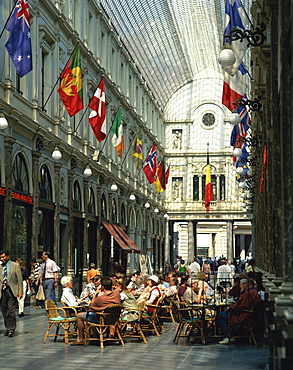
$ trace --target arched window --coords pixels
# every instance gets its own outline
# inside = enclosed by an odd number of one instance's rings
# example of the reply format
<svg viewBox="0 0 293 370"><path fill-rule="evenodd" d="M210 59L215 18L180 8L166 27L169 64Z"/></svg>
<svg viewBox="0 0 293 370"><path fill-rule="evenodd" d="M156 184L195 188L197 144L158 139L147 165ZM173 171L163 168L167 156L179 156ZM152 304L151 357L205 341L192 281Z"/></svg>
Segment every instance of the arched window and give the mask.
<svg viewBox="0 0 293 370"><path fill-rule="evenodd" d="M102 195L101 204L101 217L105 219L107 219L107 204L106 199L104 194Z"/></svg>
<svg viewBox="0 0 293 370"><path fill-rule="evenodd" d="M117 222L117 208L116 203L114 199L112 199L112 201L111 206L112 204L111 211L112 211L111 215L111 219L113 222Z"/></svg>
<svg viewBox="0 0 293 370"><path fill-rule="evenodd" d="M12 167L12 185L13 189L27 194L29 193L29 183L28 172L24 157L21 153L18 153L15 158Z"/></svg>
<svg viewBox="0 0 293 370"><path fill-rule="evenodd" d="M39 193L40 198L48 201L52 201L52 183L51 178L48 167L45 163L40 169L39 178L39 189L40 195Z"/></svg>
<svg viewBox="0 0 293 370"><path fill-rule="evenodd" d="M89 194L88 209L88 213L90 214L95 215L95 201L94 192L92 188L89 188Z"/></svg>
<svg viewBox="0 0 293 370"><path fill-rule="evenodd" d="M80 186L77 180L73 182L73 208L75 208L77 210L82 211L82 204L81 191Z"/></svg>
<svg viewBox="0 0 293 370"><path fill-rule="evenodd" d="M121 204L121 223L124 225L126 225L126 216L125 205L123 204Z"/></svg>

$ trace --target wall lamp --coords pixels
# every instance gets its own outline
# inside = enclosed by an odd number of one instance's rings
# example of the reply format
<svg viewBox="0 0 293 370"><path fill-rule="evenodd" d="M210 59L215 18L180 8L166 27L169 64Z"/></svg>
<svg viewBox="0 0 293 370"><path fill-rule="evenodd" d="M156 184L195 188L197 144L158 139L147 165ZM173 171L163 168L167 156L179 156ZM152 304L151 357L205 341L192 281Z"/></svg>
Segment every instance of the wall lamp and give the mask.
<svg viewBox="0 0 293 370"><path fill-rule="evenodd" d="M110 191L117 191L118 189L118 185L117 187L116 183L114 183L112 184L110 189L112 190Z"/></svg>
<svg viewBox="0 0 293 370"><path fill-rule="evenodd" d="M3 130L7 128L8 126L8 122L3 112L3 108L0 108L0 129Z"/></svg>
<svg viewBox="0 0 293 370"><path fill-rule="evenodd" d="M248 106L250 112L251 111L258 111L261 109L262 105L259 101L263 98L260 96L259 97L252 100L247 99L239 98L234 102L233 103L234 106L238 108L246 106ZM231 115L229 118L229 123L230 121Z"/></svg>
<svg viewBox="0 0 293 370"><path fill-rule="evenodd" d="M90 177L92 175L92 171L88 163L88 161L84 160L79 160L73 157L72 156L70 163L70 167L72 170L76 168L79 165L85 165L86 163L86 166L83 173L85 175L83 176Z"/></svg>
<svg viewBox="0 0 293 370"><path fill-rule="evenodd" d="M36 148L38 151L45 150L48 146L52 146L54 147L54 151L52 153L52 158L57 161L58 159L59 161L62 157L62 155L56 142L54 141L43 141L42 139L38 138L37 137L36 144Z"/></svg>
<svg viewBox="0 0 293 370"><path fill-rule="evenodd" d="M158 208L155 208L154 211L154 213L158 214L160 212Z"/></svg>
<svg viewBox="0 0 293 370"><path fill-rule="evenodd" d="M265 39L264 31L266 30L266 25L262 24L258 26L253 31L249 30L242 30L236 27L233 27L229 32L229 33L224 35L224 38L231 40L232 42L235 41L240 40L241 43L245 39L247 39L247 47L253 46L254 47L260 46L264 43Z"/></svg>
<svg viewBox="0 0 293 370"><path fill-rule="evenodd" d="M129 198L131 201L135 201L136 199L135 195L133 194L132 193L129 197Z"/></svg>
<svg viewBox="0 0 293 370"><path fill-rule="evenodd" d="M150 203L148 202L147 201L144 205L145 208L148 209L150 208Z"/></svg>

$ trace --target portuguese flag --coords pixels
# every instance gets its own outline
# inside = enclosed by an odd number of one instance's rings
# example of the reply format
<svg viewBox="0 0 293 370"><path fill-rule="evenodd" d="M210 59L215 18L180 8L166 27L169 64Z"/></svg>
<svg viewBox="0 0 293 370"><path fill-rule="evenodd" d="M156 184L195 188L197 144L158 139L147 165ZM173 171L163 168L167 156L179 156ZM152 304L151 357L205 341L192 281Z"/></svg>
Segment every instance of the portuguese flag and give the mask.
<svg viewBox="0 0 293 370"><path fill-rule="evenodd" d="M209 158L209 153L207 150L207 161L206 170L205 189L205 203L206 211L208 212L210 209L210 203L212 200L213 199L212 194L212 187L211 176Z"/></svg>
<svg viewBox="0 0 293 370"><path fill-rule="evenodd" d="M58 91L59 94L69 115L73 116L81 110L83 109L82 92L82 77L80 59L80 45L78 44L66 65L60 77L61 81Z"/></svg>

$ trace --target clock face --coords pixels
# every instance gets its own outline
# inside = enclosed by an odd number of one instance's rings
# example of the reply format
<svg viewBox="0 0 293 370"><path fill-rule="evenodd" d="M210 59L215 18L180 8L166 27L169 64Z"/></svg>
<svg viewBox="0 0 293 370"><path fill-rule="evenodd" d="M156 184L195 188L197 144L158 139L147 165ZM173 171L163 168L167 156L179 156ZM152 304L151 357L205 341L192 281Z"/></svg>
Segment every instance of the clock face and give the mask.
<svg viewBox="0 0 293 370"><path fill-rule="evenodd" d="M202 118L202 121L205 126L212 126L215 122L215 116L211 113L205 113Z"/></svg>

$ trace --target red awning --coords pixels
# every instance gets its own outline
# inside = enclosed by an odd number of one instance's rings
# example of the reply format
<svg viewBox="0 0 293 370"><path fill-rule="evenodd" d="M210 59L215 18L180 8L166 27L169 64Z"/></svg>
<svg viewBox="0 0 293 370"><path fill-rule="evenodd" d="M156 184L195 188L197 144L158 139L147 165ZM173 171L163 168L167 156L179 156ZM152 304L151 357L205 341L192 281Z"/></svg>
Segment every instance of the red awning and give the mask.
<svg viewBox="0 0 293 370"><path fill-rule="evenodd" d="M115 240L119 245L125 252L130 253L132 252L132 249L127 245L124 242L119 236L116 232L112 225L104 221L102 221L103 226L106 227L106 228L111 235L112 235Z"/></svg>
<svg viewBox="0 0 293 370"><path fill-rule="evenodd" d="M116 230L122 237L127 244L134 250L134 253L138 253L142 252L140 250L130 238L126 233L121 227L117 225L113 225L113 226Z"/></svg>

